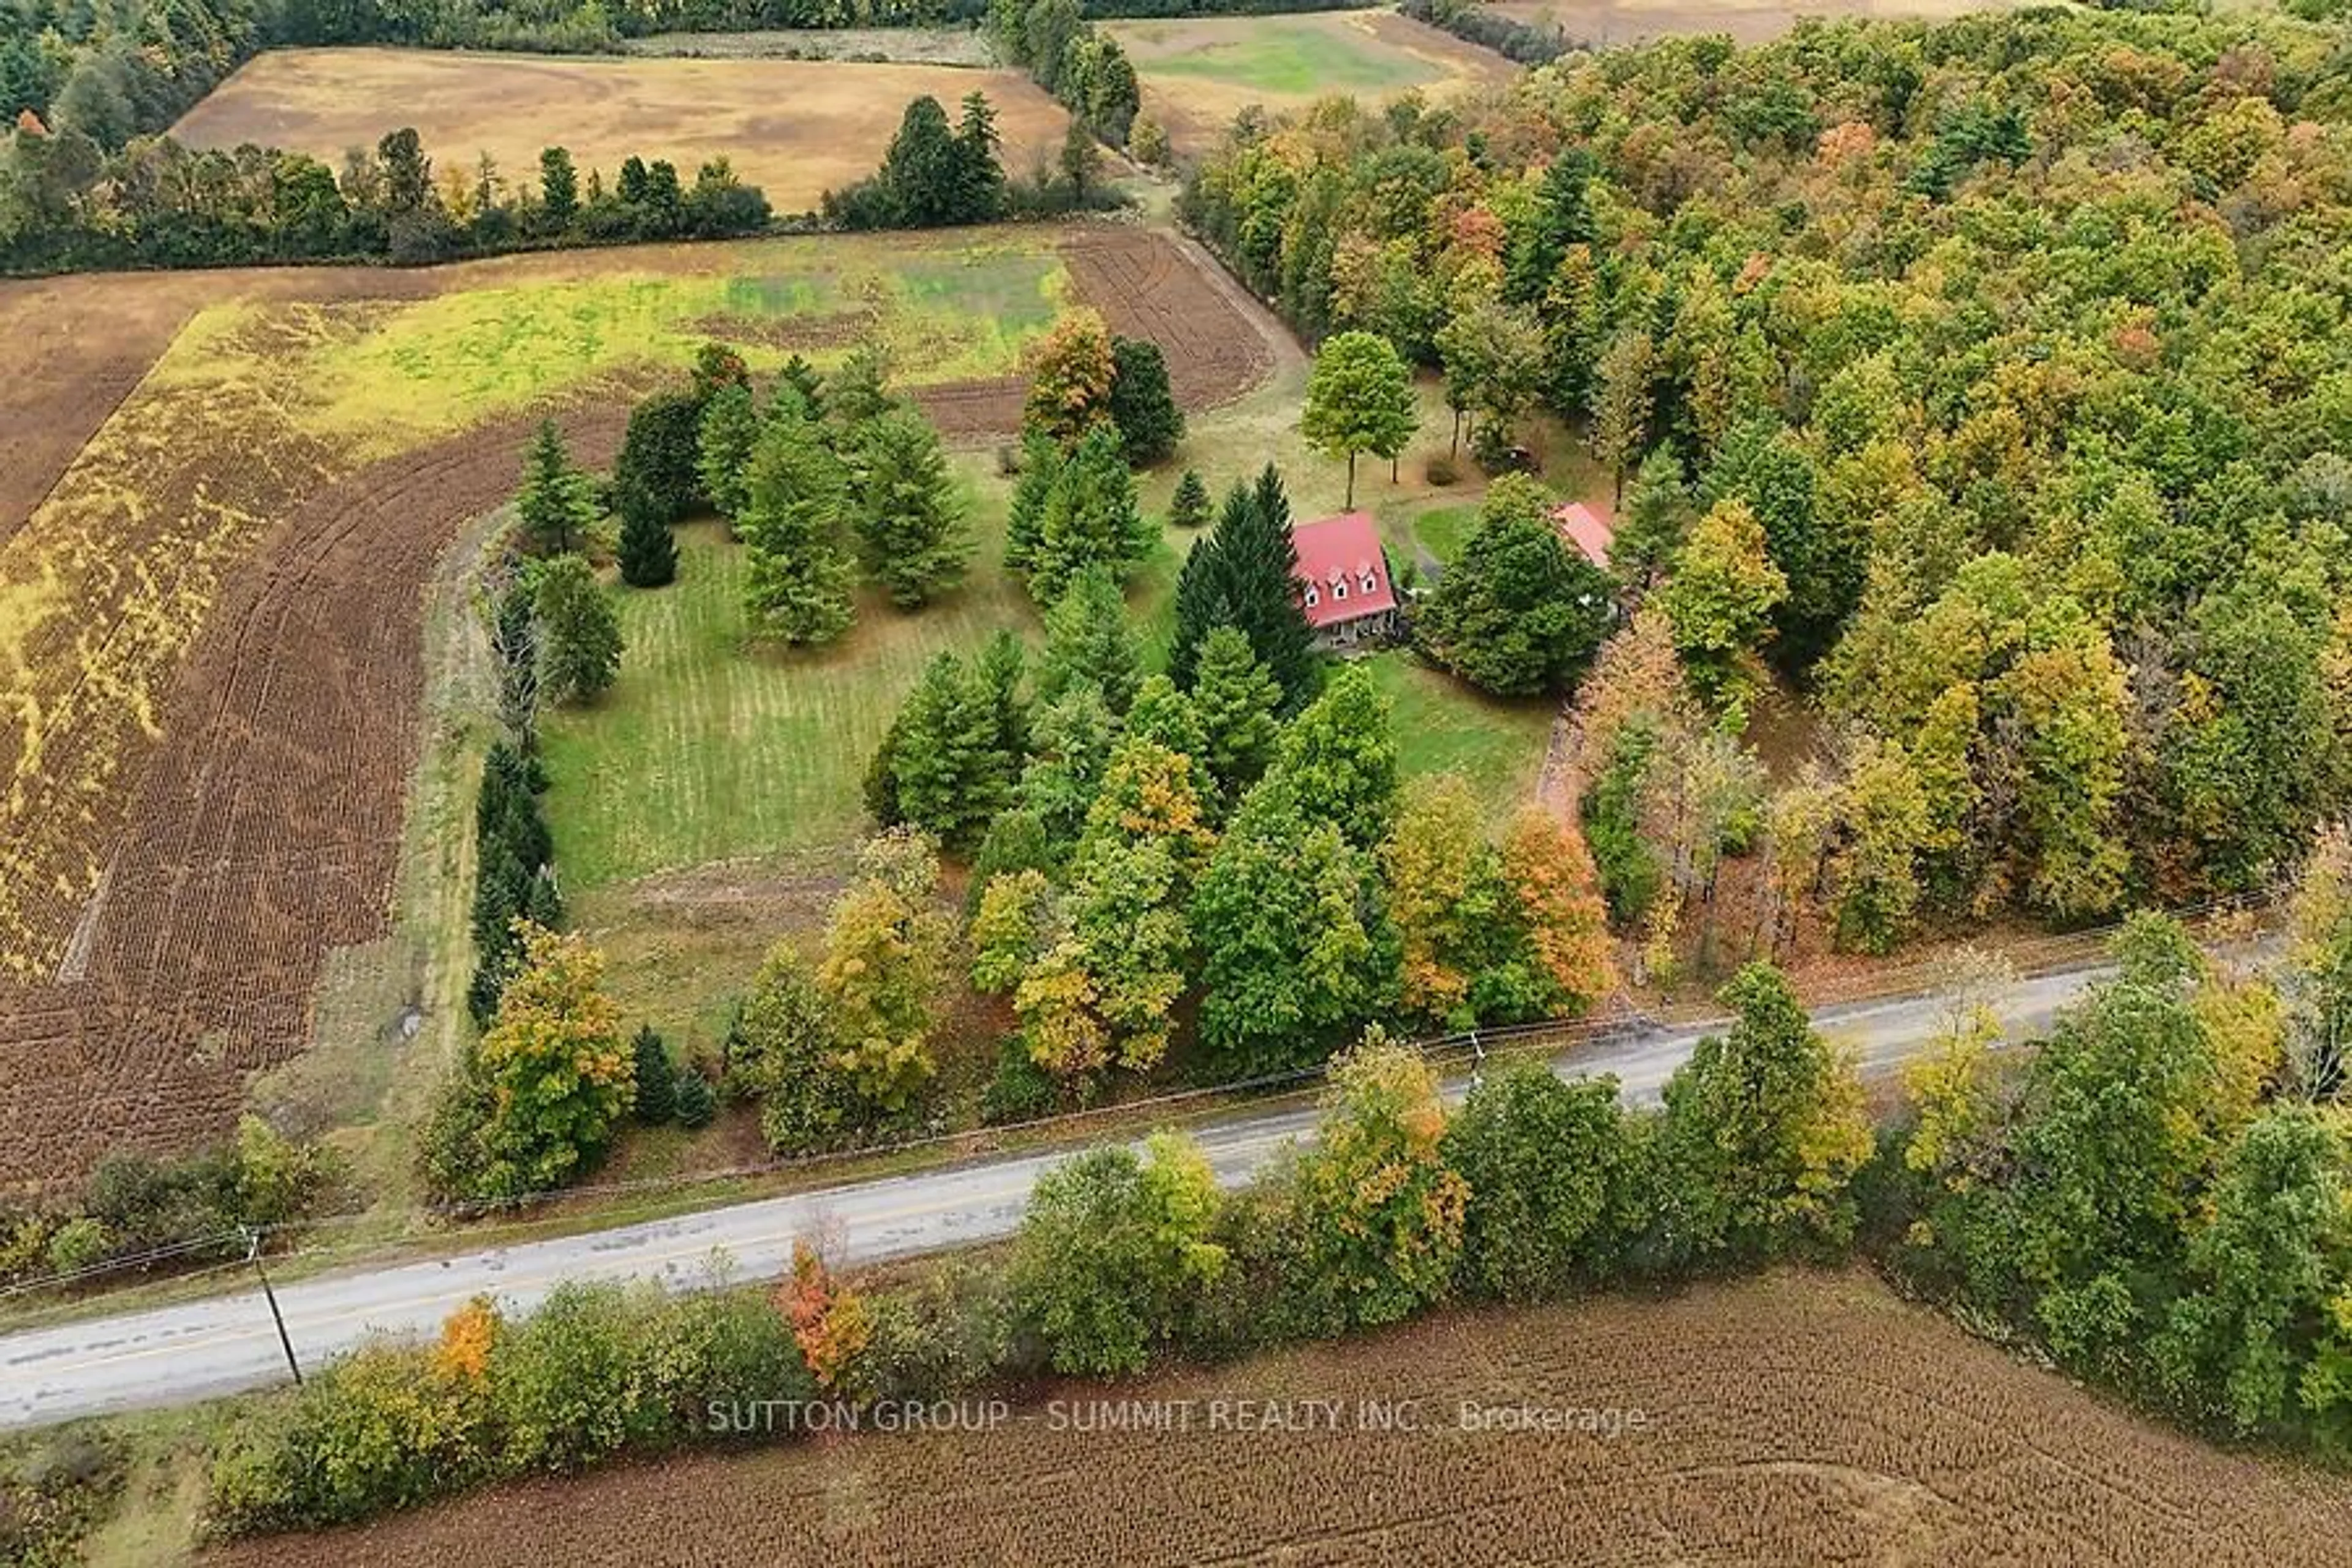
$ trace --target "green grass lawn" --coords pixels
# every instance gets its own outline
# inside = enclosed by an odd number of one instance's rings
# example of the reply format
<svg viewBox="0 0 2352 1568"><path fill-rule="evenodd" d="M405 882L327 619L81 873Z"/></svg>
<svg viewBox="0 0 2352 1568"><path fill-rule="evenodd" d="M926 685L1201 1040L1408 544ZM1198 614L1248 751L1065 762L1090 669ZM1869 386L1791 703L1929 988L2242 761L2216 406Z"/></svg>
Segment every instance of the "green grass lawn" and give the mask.
<svg viewBox="0 0 2352 1568"><path fill-rule="evenodd" d="M855 839L866 823L861 787L866 763L905 695L937 652L976 650L1000 626L1035 627L1025 596L993 563L1001 552L1002 490L992 487L976 508L981 552L970 582L920 613L898 613L875 595L864 596L851 633L821 651L791 651L746 642L741 596L743 554L715 521L681 527L679 581L660 590L616 589L626 649L617 684L595 707L559 710L541 721L551 785L548 806L567 888L590 889L657 871L740 857L821 848Z"/></svg>
<svg viewBox="0 0 2352 1568"><path fill-rule="evenodd" d="M1139 64L1145 74L1218 81L1270 96L1306 97L1390 92L1438 80L1444 73L1431 64L1349 30L1310 17L1250 17L1246 34L1232 40L1211 43L1179 53L1150 56Z"/></svg>
<svg viewBox="0 0 2352 1568"><path fill-rule="evenodd" d="M1478 514L1476 505L1464 505L1438 507L1417 515L1411 523L1414 542L1442 566L1452 565Z"/></svg>
<svg viewBox="0 0 2352 1568"><path fill-rule="evenodd" d="M1363 661L1379 689L1391 700L1402 773L1410 778L1453 771L1464 775L1498 819L1516 808L1533 788L1540 772L1557 705L1546 700L1505 700L1483 695L1445 672L1430 668L1410 651L1399 649Z"/></svg>

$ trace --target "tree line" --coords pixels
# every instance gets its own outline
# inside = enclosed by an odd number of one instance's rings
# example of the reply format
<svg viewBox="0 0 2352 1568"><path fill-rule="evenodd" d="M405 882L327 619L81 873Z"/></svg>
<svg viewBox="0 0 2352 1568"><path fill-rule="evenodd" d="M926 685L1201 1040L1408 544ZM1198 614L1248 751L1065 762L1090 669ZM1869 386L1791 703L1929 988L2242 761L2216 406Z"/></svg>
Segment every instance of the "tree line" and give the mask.
<svg viewBox="0 0 2352 1568"><path fill-rule="evenodd" d="M1662 962L1717 939L1768 952L1812 930L1856 951L1885 952L1929 919L2020 910L2060 923L2263 887L2291 869L2315 826L2352 803L2352 620L2344 616L2352 451L2344 247L2334 243L2352 111L2334 34L2278 18L2029 12L1934 25L1839 23L1748 51L1719 38L1673 39L1581 58L1444 110L1323 108L1294 125L1245 116L1187 188L1182 210L1244 279L1313 337L1373 334L1441 375L1475 457L1504 468L1532 410L1570 420L1621 485L1611 568L1627 643L1588 720L1588 818L1620 922ZM1812 765L1773 784L1743 736L1758 702L1789 696L1819 724ZM1768 895L1756 929L1715 932L1717 871L1736 858ZM1473 615L1434 630L1459 648Z"/></svg>
<svg viewBox="0 0 2352 1568"><path fill-rule="evenodd" d="M987 31L1003 59L1027 71L1039 86L1064 104L1084 128L1112 146L1126 147L1140 109L1139 82L1132 64L1115 39L1089 21L1078 0L989 0Z"/></svg>
<svg viewBox="0 0 2352 1568"><path fill-rule="evenodd" d="M599 170L582 174L563 147L543 150L533 183L512 181L486 155L471 165L436 169L413 129L402 129L347 156L340 174L309 155L245 145L233 152L190 150L168 137L137 140L111 154L70 125L55 132L37 123L17 127L0 149L0 270L47 271L117 268L370 260L411 265L527 248L743 235L766 230L772 217L763 192L740 181L722 157L703 165L689 186L667 161L626 158L609 188Z"/></svg>
<svg viewBox="0 0 2352 1568"><path fill-rule="evenodd" d="M876 174L842 189L824 192L819 210L827 224L850 230L948 226L1060 216L1070 213L1121 205L1124 199L1103 177L1100 152L1085 124L1072 121L1055 166L1013 177L1003 167L994 110L984 93L975 90L963 98L959 121L951 128L939 100L925 94L910 102Z"/></svg>
<svg viewBox="0 0 2352 1568"><path fill-rule="evenodd" d="M2352 933L2352 838L2324 840L2293 906L2288 961L2271 977L2210 960L2166 917L2137 916L2115 940L2116 972L2063 1014L2035 1052L1999 1053L1985 968L1938 1039L1907 1071L1899 1106L1874 1131L1852 1064L1821 1037L1779 971L1752 963L1719 994L1730 1024L1700 1041L1651 1110L1626 1106L1613 1077L1563 1081L1538 1059L1493 1063L1451 1111L1427 1063L1374 1029L1331 1064L1316 1131L1237 1192L1223 1191L1184 1134L1076 1154L1041 1175L1008 1251L861 1280L803 1244L782 1282L670 1296L656 1287L562 1285L535 1314L513 1318L479 1300L453 1313L436 1344L371 1346L241 1410L212 1456L206 1519L228 1535L348 1523L507 1478L761 1435L713 1432L706 1404L755 1386L767 1399L921 1400L1020 1384L1047 1372L1104 1378L1383 1327L1443 1305L1553 1300L1793 1261L1859 1258L2043 1352L2066 1370L2205 1434L2352 1458L2352 1338L2340 1306L2352 1282L2341 1094ZM918 840L897 836L866 857L865 898L879 906L924 873ZM901 1016L857 1012L874 1065ZM825 997L777 992L772 1012L824 1012ZM860 956L905 934L877 919Z"/></svg>

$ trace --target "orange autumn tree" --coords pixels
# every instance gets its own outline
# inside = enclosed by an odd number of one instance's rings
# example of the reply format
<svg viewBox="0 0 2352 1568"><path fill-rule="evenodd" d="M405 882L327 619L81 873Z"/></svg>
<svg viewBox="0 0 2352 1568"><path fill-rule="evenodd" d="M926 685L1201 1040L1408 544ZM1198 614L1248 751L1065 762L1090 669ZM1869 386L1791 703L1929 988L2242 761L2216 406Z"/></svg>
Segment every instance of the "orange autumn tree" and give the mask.
<svg viewBox="0 0 2352 1568"><path fill-rule="evenodd" d="M831 1394L856 1396L858 1363L872 1338L872 1319L862 1296L837 1284L819 1248L804 1240L794 1240L791 1272L778 1290L779 1306L790 1321L803 1358L818 1386Z"/></svg>
<svg viewBox="0 0 2352 1568"><path fill-rule="evenodd" d="M435 1371L452 1380L476 1385L486 1380L491 1353L503 1321L493 1301L488 1296L476 1296L445 1319L441 1337L433 1353Z"/></svg>
<svg viewBox="0 0 2352 1568"><path fill-rule="evenodd" d="M1585 1012L1613 985L1605 917L1591 859L1580 836L1549 812L1531 805L1514 820L1499 847L1487 837L1484 811L1472 787L1456 774L1417 781L1381 852L1389 887L1389 913L1402 945L1402 1003L1408 1013L1450 1030Z"/></svg>
<svg viewBox="0 0 2352 1568"><path fill-rule="evenodd" d="M1510 889L1539 970L1555 989L1550 1012L1581 1014L1607 994L1615 983L1604 906L1598 891L1596 869L1580 834L1545 808L1530 804L1516 816L1502 845L1502 875Z"/></svg>
<svg viewBox="0 0 2352 1568"><path fill-rule="evenodd" d="M1024 425L1045 434L1065 448L1072 447L1088 432L1108 422L1116 372L1111 334L1102 316L1093 309L1080 308L1064 312L1028 354L1032 381L1024 409Z"/></svg>

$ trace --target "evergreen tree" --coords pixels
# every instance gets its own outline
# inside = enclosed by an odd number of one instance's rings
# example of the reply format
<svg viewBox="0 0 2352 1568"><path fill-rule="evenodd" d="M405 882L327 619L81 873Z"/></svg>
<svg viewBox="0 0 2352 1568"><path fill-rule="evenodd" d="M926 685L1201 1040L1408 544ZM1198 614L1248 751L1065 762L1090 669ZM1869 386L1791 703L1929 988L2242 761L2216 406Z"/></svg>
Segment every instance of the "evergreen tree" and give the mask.
<svg viewBox="0 0 2352 1568"><path fill-rule="evenodd" d="M890 750L896 801L901 818L952 847L968 847L977 841L1010 799L1011 775L1000 742L997 708L986 685L952 653L942 652L932 660L901 711L901 723Z"/></svg>
<svg viewBox="0 0 2352 1568"><path fill-rule="evenodd" d="M717 1096L701 1072L690 1067L680 1067L674 1079L675 1117L678 1124L689 1130L701 1130L716 1118Z"/></svg>
<svg viewBox="0 0 2352 1568"><path fill-rule="evenodd" d="M618 564L623 580L635 587L650 588L667 584L676 578L677 553L670 522L661 515L663 508L645 490L634 485L625 485L618 490L622 526L618 544Z"/></svg>
<svg viewBox="0 0 2352 1568"><path fill-rule="evenodd" d="M962 579L972 547L936 431L919 413L901 407L870 423L860 444L865 474L856 528L866 573L885 585L892 603L901 608L918 607Z"/></svg>
<svg viewBox="0 0 2352 1568"><path fill-rule="evenodd" d="M1133 477L1126 462L1116 428L1105 424L1084 437L1058 475L1044 506L1027 574L1032 597L1044 605L1056 603L1076 577L1091 567L1102 567L1121 582L1150 554L1159 537L1139 508Z"/></svg>
<svg viewBox="0 0 2352 1568"><path fill-rule="evenodd" d="M795 644L822 643L840 635L853 620L853 565L841 540L847 483L838 458L824 446L815 426L783 420L761 432L751 466L746 511L738 527L746 547L745 595L755 631Z"/></svg>
<svg viewBox="0 0 2352 1568"><path fill-rule="evenodd" d="M759 442L761 425L749 387L731 382L720 385L706 401L698 435L697 471L702 493L720 515L734 524L746 510L752 455Z"/></svg>
<svg viewBox="0 0 2352 1568"><path fill-rule="evenodd" d="M889 389L889 367L886 353L877 342L868 337L855 344L825 384L823 404L825 416L854 436L899 405L899 401ZM810 417L816 417L813 405Z"/></svg>
<svg viewBox="0 0 2352 1568"><path fill-rule="evenodd" d="M1588 189L1597 169L1591 155L1581 147L1570 146L1552 158L1535 201L1512 233L1504 298L1512 304L1532 304L1544 299L1571 246L1591 244L1598 233L1591 209Z"/></svg>
<svg viewBox="0 0 2352 1568"><path fill-rule="evenodd" d="M662 1037L648 1025L642 1026L634 1039L635 1115L641 1123L651 1126L667 1124L677 1113L677 1074Z"/></svg>
<svg viewBox="0 0 2352 1568"><path fill-rule="evenodd" d="M771 415L780 416L788 411L796 418L823 420L826 416L824 377L800 354L794 352L779 371L771 395Z"/></svg>
<svg viewBox="0 0 2352 1568"><path fill-rule="evenodd" d="M1298 712L1320 687L1321 666L1295 587L1296 552L1289 528L1289 507L1276 470L1269 464L1252 490L1234 487L1207 540L1196 542L1179 584L1176 635L1171 650L1170 669L1181 685L1194 676L1201 644L1217 625L1232 625L1243 631L1256 656L1284 689L1283 713Z"/></svg>
<svg viewBox="0 0 2352 1568"><path fill-rule="evenodd" d="M1068 459L1059 445L1043 431L1033 428L1025 433L1022 444L1021 465L1008 505L1004 563L1008 571L1026 578L1038 559L1046 509Z"/></svg>
<svg viewBox="0 0 2352 1568"><path fill-rule="evenodd" d="M883 196L886 220L894 226L924 227L962 221L961 203L969 176L965 162L967 150L959 147L938 99L923 94L907 104L900 127L886 152L877 180Z"/></svg>
<svg viewBox="0 0 2352 1568"><path fill-rule="evenodd" d="M1192 541L1178 579L1175 609L1175 629L1170 654L1170 675L1181 686L1191 688L1196 681L1199 662L1206 638L1219 627L1234 628L1238 616L1229 595L1217 539L1213 535ZM1227 505L1248 505L1244 494L1236 489Z"/></svg>
<svg viewBox="0 0 2352 1568"><path fill-rule="evenodd" d="M540 155L541 208L550 231L560 233L570 228L579 214L579 196L576 169L569 151L562 146L549 146Z"/></svg>
<svg viewBox="0 0 2352 1568"><path fill-rule="evenodd" d="M1039 697L1050 704L1077 684L1092 685L1113 714L1126 713L1141 683L1141 655L1139 638L1126 614L1123 595L1108 572L1097 568L1080 573L1046 616L1047 640L1037 679Z"/></svg>
<svg viewBox="0 0 2352 1568"><path fill-rule="evenodd" d="M1244 635L1230 625L1214 627L1202 642L1191 697L1202 731L1201 760L1229 800L1240 798L1271 765L1282 731L1276 715L1282 690L1253 652Z"/></svg>
<svg viewBox="0 0 2352 1568"><path fill-rule="evenodd" d="M591 700L609 688L616 676L624 646L618 620L609 598L584 558L567 553L545 563L539 573L534 592L534 613L539 630L540 689L551 701Z"/></svg>
<svg viewBox="0 0 2352 1568"><path fill-rule="evenodd" d="M1620 510L1609 552L1610 567L1629 588L1645 592L1662 577L1685 542L1696 516L1689 488L1684 480L1681 465L1669 447L1661 445L1642 460Z"/></svg>
<svg viewBox="0 0 2352 1568"><path fill-rule="evenodd" d="M1140 468L1152 467L1171 455L1184 434L1184 418L1173 397L1165 359L1159 346L1150 341L1115 336L1112 341L1114 374L1108 407L1111 421L1119 431L1129 464Z"/></svg>
<svg viewBox="0 0 2352 1568"><path fill-rule="evenodd" d="M1197 471L1188 468L1182 474L1171 500L1170 520L1174 525L1190 530L1206 526L1211 520L1212 501L1206 486Z"/></svg>
<svg viewBox="0 0 2352 1568"><path fill-rule="evenodd" d="M698 468L702 401L684 389L656 392L634 405L614 469L614 487L625 521L628 495L634 490L650 504L653 516L665 524L675 523L704 501Z"/></svg>
<svg viewBox="0 0 2352 1568"><path fill-rule="evenodd" d="M516 503L521 531L533 552L554 557L572 551L597 515L593 485L587 475L572 467L560 429L551 417L541 423L526 459L523 484Z"/></svg>
<svg viewBox="0 0 2352 1568"><path fill-rule="evenodd" d="M985 646L978 662L979 676L988 690L996 718L998 752L1005 758L1008 777L1017 776L1030 748L1030 716L1028 698L1022 689L1026 662L1024 647L1020 637L1010 630L999 630Z"/></svg>
<svg viewBox="0 0 2352 1568"><path fill-rule="evenodd" d="M994 110L984 93L975 90L962 99L962 114L955 137L956 209L960 222L986 223L1004 215L1006 177L999 153L1001 141Z"/></svg>

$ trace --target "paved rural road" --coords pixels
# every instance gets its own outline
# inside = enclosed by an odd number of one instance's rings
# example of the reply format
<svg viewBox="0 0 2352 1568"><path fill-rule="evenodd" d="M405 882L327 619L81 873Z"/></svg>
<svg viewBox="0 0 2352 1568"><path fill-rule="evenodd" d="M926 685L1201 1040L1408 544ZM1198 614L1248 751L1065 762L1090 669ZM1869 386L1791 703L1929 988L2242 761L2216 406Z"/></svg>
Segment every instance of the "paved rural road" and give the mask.
<svg viewBox="0 0 2352 1568"><path fill-rule="evenodd" d="M823 1231L845 1261L873 1261L1002 1237L1015 1229L1033 1182L1069 1150L1013 1157L742 1204L699 1214L443 1258L303 1279L278 1291L297 1356L310 1368L376 1330L402 1335L431 1335L451 1310L478 1293L493 1293L510 1308L530 1307L559 1280L648 1279L686 1289L706 1279L715 1257L724 1256L739 1278L782 1274L793 1237ZM185 1403L279 1382L287 1376L282 1351L258 1290L0 1336L0 1428L41 1425L81 1415ZM1864 1073L1886 1070L1935 1037L1949 1004L1941 994L1824 1009L1814 1016L1822 1033L1852 1050ZM1672 1071L1688 1056L1701 1031L1654 1029L1638 1036L1577 1048L1555 1065L1564 1076L1616 1074L1629 1100L1654 1101ZM1221 1183L1237 1186L1284 1145L1312 1132L1309 1109L1237 1114L1193 1130ZM2053 1016L2105 972L2087 967L2014 982L1990 997L2014 1040L2044 1033Z"/></svg>

